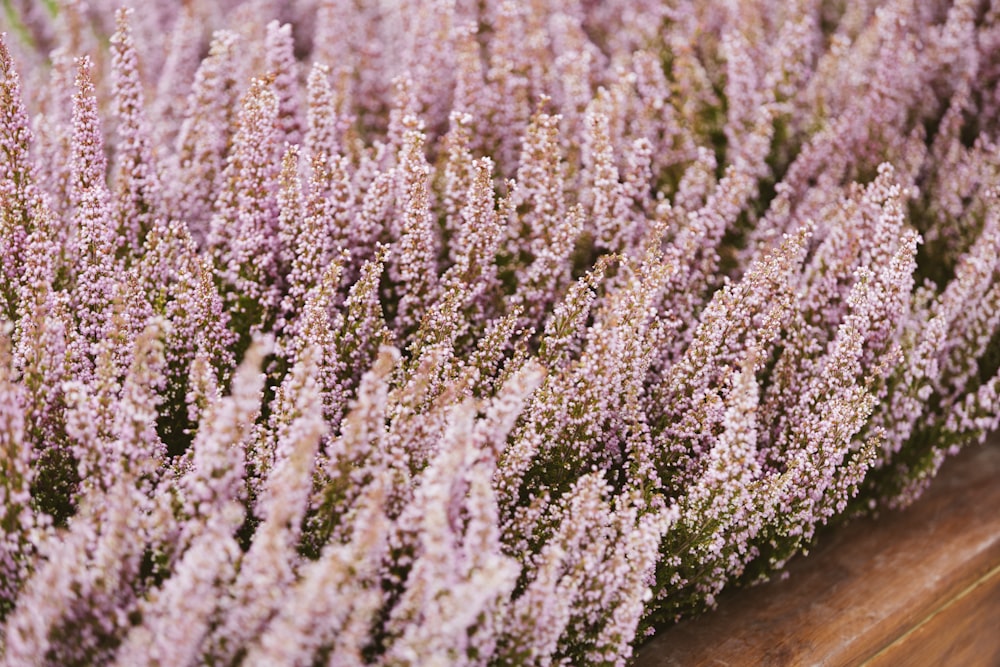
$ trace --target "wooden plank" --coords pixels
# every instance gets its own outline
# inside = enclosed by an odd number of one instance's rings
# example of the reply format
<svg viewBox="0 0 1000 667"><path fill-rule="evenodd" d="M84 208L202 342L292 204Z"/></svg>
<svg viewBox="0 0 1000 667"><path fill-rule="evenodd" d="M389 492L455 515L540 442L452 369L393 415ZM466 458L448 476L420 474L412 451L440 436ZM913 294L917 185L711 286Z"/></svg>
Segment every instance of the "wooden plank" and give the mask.
<svg viewBox="0 0 1000 667"><path fill-rule="evenodd" d="M867 663L867 667L878 667L959 665L993 667L1000 665L1000 565L991 572L911 631L883 650Z"/></svg>
<svg viewBox="0 0 1000 667"><path fill-rule="evenodd" d="M954 648L956 642L974 643L978 655L993 656L1000 648L1000 626L993 620L1000 611L994 572L1000 561L1000 447L996 444L971 448L946 463L938 478L922 498L906 510L858 520L828 535L808 557L794 558L787 568L789 577L721 596L719 610L665 630L638 651L637 667L667 667L697 665L858 665L878 655L881 664L987 664L1000 665L1000 661L960 663L933 661L927 663L893 660L894 656L922 656L919 648L908 654L905 645L910 641L941 647L939 656Z"/></svg>

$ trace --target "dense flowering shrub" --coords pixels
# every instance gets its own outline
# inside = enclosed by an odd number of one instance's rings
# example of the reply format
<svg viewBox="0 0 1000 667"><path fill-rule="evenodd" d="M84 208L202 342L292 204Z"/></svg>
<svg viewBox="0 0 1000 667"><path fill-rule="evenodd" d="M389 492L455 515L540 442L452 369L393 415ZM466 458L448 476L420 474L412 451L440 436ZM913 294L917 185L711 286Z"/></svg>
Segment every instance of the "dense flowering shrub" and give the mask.
<svg viewBox="0 0 1000 667"><path fill-rule="evenodd" d="M190 0L115 11L114 0L11 0L3 4L0 81L0 649L8 665L460 665L623 664L654 626L713 605L723 587L764 577L811 544L819 527L844 515L907 503L919 494L945 457L997 427L1000 400L1000 8L977 1L787 2L408 0Z"/></svg>

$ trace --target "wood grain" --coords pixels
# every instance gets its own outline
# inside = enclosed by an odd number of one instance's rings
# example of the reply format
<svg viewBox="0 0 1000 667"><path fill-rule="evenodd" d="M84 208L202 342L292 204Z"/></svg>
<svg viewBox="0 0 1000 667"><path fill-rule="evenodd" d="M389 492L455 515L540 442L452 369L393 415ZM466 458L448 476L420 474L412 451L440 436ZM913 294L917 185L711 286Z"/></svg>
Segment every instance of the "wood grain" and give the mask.
<svg viewBox="0 0 1000 667"><path fill-rule="evenodd" d="M914 629L883 650L866 664L870 667L897 667L901 665L960 665L994 667L1000 664L1000 565L984 578L976 582L960 596L951 601Z"/></svg>
<svg viewBox="0 0 1000 667"><path fill-rule="evenodd" d="M942 472L922 498L907 509L856 521L827 536L811 554L791 561L786 578L721 596L719 610L667 629L638 650L637 667L721 665L858 665L872 659L872 665L1000 665L1000 502L1000 444L995 442L983 447L973 447L943 465Z"/></svg>

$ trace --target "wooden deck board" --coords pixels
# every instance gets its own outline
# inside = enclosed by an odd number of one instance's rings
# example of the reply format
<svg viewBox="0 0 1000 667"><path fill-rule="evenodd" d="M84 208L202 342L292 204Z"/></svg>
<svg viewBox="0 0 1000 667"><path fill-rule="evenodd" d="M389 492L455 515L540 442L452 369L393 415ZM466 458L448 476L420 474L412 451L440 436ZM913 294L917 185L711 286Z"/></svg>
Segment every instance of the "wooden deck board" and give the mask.
<svg viewBox="0 0 1000 667"><path fill-rule="evenodd" d="M870 667L897 667L901 665L1000 665L1000 565L982 579L976 582L961 595L948 603L911 631L883 650L866 664Z"/></svg>
<svg viewBox="0 0 1000 667"><path fill-rule="evenodd" d="M874 658L872 665L1000 665L1000 506L1000 446L996 441L984 447L975 447L946 462L938 478L922 498L906 510L858 520L825 537L809 556L795 559L788 565L789 578L722 595L719 610L667 629L641 648L635 664L639 667L719 665L858 665Z"/></svg>

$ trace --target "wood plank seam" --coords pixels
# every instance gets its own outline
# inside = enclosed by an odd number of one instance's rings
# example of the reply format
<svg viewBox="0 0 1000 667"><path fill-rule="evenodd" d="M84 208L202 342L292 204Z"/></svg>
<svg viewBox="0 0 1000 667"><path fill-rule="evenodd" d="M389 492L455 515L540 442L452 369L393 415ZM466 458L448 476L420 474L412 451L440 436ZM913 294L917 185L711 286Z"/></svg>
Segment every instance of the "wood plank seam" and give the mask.
<svg viewBox="0 0 1000 667"><path fill-rule="evenodd" d="M945 602L919 622L869 658L861 666L866 667L879 658L887 654L908 640L913 635L939 615L946 612L963 599L972 594L982 586L986 585L995 577L1000 576L1000 565L997 565L973 582L959 593Z"/></svg>

